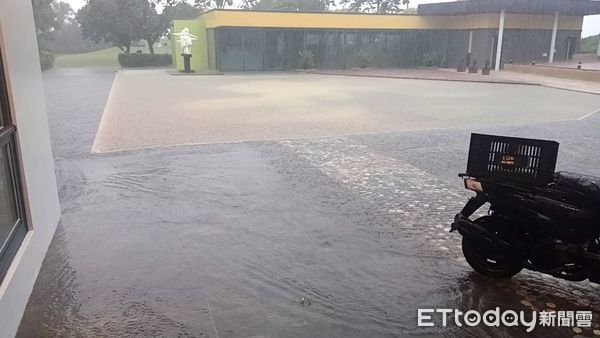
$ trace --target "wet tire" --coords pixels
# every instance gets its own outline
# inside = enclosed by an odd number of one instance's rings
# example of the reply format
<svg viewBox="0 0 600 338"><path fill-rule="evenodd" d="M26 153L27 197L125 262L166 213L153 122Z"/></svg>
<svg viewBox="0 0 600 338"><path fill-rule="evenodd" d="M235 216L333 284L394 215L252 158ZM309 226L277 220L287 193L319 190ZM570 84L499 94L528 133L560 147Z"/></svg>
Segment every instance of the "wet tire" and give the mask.
<svg viewBox="0 0 600 338"><path fill-rule="evenodd" d="M481 243L467 236L463 236L462 243L462 249L465 259L474 270L483 275L496 278L509 278L517 274L522 270L522 266L512 258L497 252L493 252L490 248L485 246L485 243ZM496 221L493 217L481 217L475 222L482 226L491 230L498 227Z"/></svg>

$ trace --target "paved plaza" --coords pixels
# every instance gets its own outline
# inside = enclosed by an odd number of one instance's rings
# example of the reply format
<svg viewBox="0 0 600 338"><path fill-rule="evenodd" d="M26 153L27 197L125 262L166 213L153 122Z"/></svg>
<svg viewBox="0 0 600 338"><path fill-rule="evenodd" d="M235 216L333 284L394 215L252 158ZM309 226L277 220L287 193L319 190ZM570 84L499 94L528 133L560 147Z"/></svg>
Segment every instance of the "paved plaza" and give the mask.
<svg viewBox="0 0 600 338"><path fill-rule="evenodd" d="M480 277L465 263L460 248L460 235L446 233L453 216L470 195L455 174L465 169L470 132L478 132L553 139L561 143L558 168L600 176L600 114L589 114L600 108L600 96L534 86L366 78L282 73L179 77L156 71L124 72L76 70L54 70L45 74L51 131L63 216L41 271L20 328L19 337L73 336L80 337L393 337L402 336L489 337L526 336L524 328L446 327L417 327L417 308L430 308L542 310L593 310L595 324L578 335L592 337L600 319L599 288L586 282L571 283L529 272L501 281ZM547 337L578 336L569 328L536 329L535 333Z"/></svg>
<svg viewBox="0 0 600 338"><path fill-rule="evenodd" d="M471 82L505 84L522 84L567 90L584 93L600 94L600 82L586 81L571 79L520 73L513 71L491 71L490 75L485 76L481 75L481 71L477 73L458 72L454 69L439 68L425 69L392 69L372 68L360 69L356 68L354 69L328 70L321 70L315 71L316 74L359 77L393 78L398 79L419 79L434 80L456 82ZM585 65L600 68L600 62Z"/></svg>
<svg viewBox="0 0 600 338"><path fill-rule="evenodd" d="M360 134L448 128L460 128L491 125L558 121L576 119L598 108L598 97L537 86L462 82L424 81L364 77L360 78L296 73L278 73L213 76L172 76L161 70L128 70L117 72L92 150L99 153L166 146L325 137Z"/></svg>

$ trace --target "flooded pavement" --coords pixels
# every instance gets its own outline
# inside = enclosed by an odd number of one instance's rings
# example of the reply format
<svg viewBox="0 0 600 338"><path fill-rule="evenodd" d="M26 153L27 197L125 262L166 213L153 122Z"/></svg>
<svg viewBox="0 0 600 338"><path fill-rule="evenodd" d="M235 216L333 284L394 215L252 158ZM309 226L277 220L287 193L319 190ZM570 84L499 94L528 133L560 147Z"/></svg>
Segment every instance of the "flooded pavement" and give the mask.
<svg viewBox="0 0 600 338"><path fill-rule="evenodd" d="M466 128L495 125L573 120L598 109L598 96L529 85L485 84L470 82L451 82L451 92L448 82L382 78L336 76L281 72L246 74L229 74L225 76L173 76L162 70L123 70L116 74L92 149L92 153L101 153L136 150L156 147L312 138L435 129ZM439 72L448 75L463 73Z"/></svg>
<svg viewBox="0 0 600 338"><path fill-rule="evenodd" d="M455 174L464 169L470 130L458 129L314 139L253 142L154 149L105 155L88 155L104 104L98 97L109 95L111 71L57 71L46 74L49 108L63 216L35 286L18 334L22 337L72 336L83 337L163 336L168 337L392 337L397 336L500 337L525 335L525 328L445 327L417 327L418 308L445 308L483 311L497 307L515 310L593 310L594 327L575 333L571 328L535 329L539 336L593 336L600 319L599 289L587 283L570 283L533 273L523 273L510 280L500 281L478 276L465 263L460 250L460 236L446 233L450 221L468 197ZM554 138L562 142L559 167L600 175L598 150L598 115L582 121L476 129L481 132ZM95 98L85 100L91 90Z"/></svg>

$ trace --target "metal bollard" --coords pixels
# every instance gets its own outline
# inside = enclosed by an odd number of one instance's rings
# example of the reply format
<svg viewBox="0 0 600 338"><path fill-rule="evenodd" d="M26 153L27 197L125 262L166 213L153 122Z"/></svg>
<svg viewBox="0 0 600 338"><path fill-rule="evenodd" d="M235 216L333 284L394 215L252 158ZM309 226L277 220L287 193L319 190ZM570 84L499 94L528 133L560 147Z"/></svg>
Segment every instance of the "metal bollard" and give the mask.
<svg viewBox="0 0 600 338"><path fill-rule="evenodd" d="M577 70L581 70L582 68L582 62L578 62L577 69Z"/></svg>

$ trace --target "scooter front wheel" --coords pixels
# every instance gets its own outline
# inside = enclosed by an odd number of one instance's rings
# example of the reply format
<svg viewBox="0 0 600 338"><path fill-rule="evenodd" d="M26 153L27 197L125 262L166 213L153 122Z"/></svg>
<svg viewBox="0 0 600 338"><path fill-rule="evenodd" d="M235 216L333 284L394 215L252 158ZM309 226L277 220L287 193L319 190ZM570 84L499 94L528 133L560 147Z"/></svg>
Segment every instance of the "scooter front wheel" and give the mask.
<svg viewBox="0 0 600 338"><path fill-rule="evenodd" d="M495 252L481 243L468 236L463 236L462 243L462 250L466 260L474 270L483 275L496 278L508 278L517 274L522 270L522 266L512 258L498 252ZM491 230L495 228L499 224L493 224L497 221L493 217L487 216L474 221L478 224Z"/></svg>

